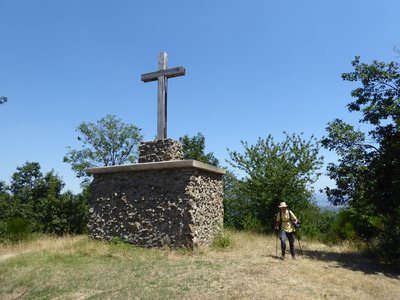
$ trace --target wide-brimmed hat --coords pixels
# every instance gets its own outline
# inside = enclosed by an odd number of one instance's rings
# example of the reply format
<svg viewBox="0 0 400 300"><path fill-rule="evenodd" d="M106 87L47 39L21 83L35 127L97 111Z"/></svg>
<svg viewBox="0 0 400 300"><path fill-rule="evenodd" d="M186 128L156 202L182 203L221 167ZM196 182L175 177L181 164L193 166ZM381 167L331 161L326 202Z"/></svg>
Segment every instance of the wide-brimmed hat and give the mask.
<svg viewBox="0 0 400 300"><path fill-rule="evenodd" d="M279 206L277 207L281 208L288 207L286 203L285 202L281 202Z"/></svg>

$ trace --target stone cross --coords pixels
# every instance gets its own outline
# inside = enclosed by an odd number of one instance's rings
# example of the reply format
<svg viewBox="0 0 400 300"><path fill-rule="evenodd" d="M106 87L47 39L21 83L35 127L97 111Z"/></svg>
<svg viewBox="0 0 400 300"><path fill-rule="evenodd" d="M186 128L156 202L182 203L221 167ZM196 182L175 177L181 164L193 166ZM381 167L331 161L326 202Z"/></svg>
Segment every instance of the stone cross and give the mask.
<svg viewBox="0 0 400 300"><path fill-rule="evenodd" d="M168 62L168 57L166 52L162 52L159 54L158 71L150 73L142 74L140 79L144 82L154 81L158 80L158 94L157 117L157 139L167 139L167 82L168 78L171 78L185 75L185 70L183 67L167 68Z"/></svg>

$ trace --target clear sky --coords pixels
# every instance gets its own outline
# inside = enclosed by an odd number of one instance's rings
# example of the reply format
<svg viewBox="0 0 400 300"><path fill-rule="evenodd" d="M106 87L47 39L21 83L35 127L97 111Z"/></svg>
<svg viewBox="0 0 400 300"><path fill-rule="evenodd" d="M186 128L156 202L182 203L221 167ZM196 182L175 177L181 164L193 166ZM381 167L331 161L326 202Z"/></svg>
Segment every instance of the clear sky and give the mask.
<svg viewBox="0 0 400 300"><path fill-rule="evenodd" d="M64 180L67 189L79 192L79 181L63 159L69 145L76 149L80 146L75 129L82 122L95 122L109 113L141 128L146 140L152 140L156 134L156 83L142 83L140 74L157 70L158 52L167 51L169 55L169 67L185 66L187 76L169 79L168 118L168 137L177 139L185 134L192 136L201 131L205 136L207 148L226 166L225 160L229 157L227 149L242 151L240 139L254 144L258 138L272 134L277 142L282 139L282 132L295 133L303 132L306 139L313 134L318 138L324 136L327 123L338 117L356 125L360 115L347 113L346 104L351 101L350 92L356 86L341 79L341 73L352 71L351 62L355 55L360 55L362 61L370 63L374 59L386 61L400 59L393 48L400 45L400 0L275 1L265 0L140 1L70 0L0 0L0 96L8 96L9 102L0 106L0 180L8 182L18 166L22 166L26 161L39 162L44 173L54 169ZM331 183L324 176L315 186L319 188ZM327 163L335 159L334 155L322 151Z"/></svg>

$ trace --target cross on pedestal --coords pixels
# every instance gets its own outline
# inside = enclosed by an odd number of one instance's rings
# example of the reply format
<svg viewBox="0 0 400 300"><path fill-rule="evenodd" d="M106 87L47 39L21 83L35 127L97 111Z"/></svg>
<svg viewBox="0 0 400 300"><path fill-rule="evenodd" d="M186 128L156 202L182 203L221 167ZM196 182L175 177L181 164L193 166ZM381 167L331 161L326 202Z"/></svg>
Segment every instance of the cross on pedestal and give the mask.
<svg viewBox="0 0 400 300"><path fill-rule="evenodd" d="M157 139L167 139L167 86L168 78L171 78L185 75L185 69L182 67L178 67L167 69L168 61L168 56L166 52L162 52L159 54L159 58L158 67L159 71L143 74L141 76L141 81L146 82L154 81L158 80L158 94L157 117Z"/></svg>

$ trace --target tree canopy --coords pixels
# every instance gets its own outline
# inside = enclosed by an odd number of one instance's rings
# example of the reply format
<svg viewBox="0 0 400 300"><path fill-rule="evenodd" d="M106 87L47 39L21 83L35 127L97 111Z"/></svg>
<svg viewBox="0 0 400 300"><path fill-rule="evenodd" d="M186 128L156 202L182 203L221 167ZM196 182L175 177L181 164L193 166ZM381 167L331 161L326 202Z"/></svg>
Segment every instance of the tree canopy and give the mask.
<svg viewBox="0 0 400 300"><path fill-rule="evenodd" d="M82 144L80 150L75 150L70 147L68 153L64 158L64 162L70 163L73 169L77 174L78 178L86 176L84 170L90 167L118 165L126 163L132 163L136 161L138 156L138 146L142 139L141 130L134 125L125 123L120 119L113 115L108 115L94 123L88 123L84 122L79 125L76 131L78 132L78 139Z"/></svg>
<svg viewBox="0 0 400 300"><path fill-rule="evenodd" d="M361 122L371 125L372 129L367 134L354 129L354 127L338 119L328 124L327 130L328 136L324 138L322 142L325 148L335 151L339 156L338 163L328 165L328 174L336 183L336 188L326 188L328 199L334 204L343 204L354 210L354 215L364 222L356 229L359 236L367 240L375 239L376 252L386 253L392 259L400 259L400 252L398 248L400 241L400 99L400 79L399 64L393 61L388 63L374 61L370 64L360 63L360 58L356 57L352 63L354 71L342 74L343 81L360 82L361 85L352 91L351 96L356 99L348 104L349 112L358 111L362 113Z"/></svg>
<svg viewBox="0 0 400 300"><path fill-rule="evenodd" d="M17 171L12 176L11 183L8 187L4 182L0 182L0 242L6 237L19 239L21 235L26 234L31 231L38 232L61 234L70 233L83 233L86 229L88 209L87 204L88 194L85 192L79 195L74 195L69 191L62 193L65 184L59 176L52 170L43 175L40 164L36 162L26 162L23 166L17 167Z"/></svg>
<svg viewBox="0 0 400 300"><path fill-rule="evenodd" d="M220 165L218 159L214 156L213 152L205 153L205 138L203 134L199 132L196 136L190 137L187 134L180 138L179 139L183 146L184 158L187 159L192 159L212 165L216 166Z"/></svg>
<svg viewBox="0 0 400 300"><path fill-rule="evenodd" d="M236 191L234 200L227 199L227 205L231 205L238 211L230 212L237 216L240 222L255 222L267 229L271 229L279 202L284 201L288 202L291 208L300 210L306 208L310 203L313 196L313 191L311 184L315 182L320 175L318 171L322 165L322 158L319 154L319 146L317 140L313 137L306 141L301 135L290 135L285 133L285 140L281 142L275 142L272 136L268 135L265 139L259 138L255 145L250 145L246 142L241 142L244 148L244 153L233 151L229 152L231 160L227 162L235 169L244 172L245 177L237 182L233 179Z"/></svg>

